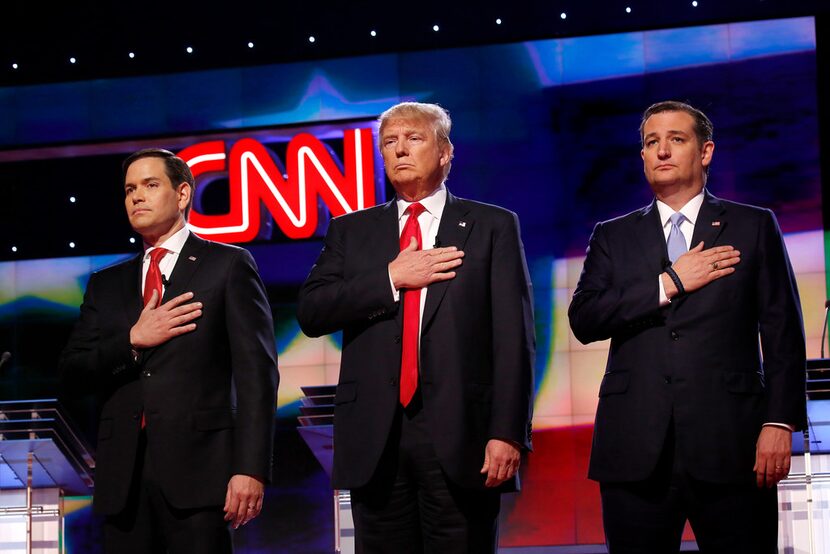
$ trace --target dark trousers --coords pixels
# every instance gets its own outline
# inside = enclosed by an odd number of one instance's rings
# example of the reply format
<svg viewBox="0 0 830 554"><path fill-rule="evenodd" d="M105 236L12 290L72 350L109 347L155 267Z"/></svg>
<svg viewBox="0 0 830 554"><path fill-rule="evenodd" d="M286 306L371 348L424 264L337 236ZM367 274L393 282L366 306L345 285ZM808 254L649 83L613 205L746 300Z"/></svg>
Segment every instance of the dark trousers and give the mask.
<svg viewBox="0 0 830 554"><path fill-rule="evenodd" d="M230 527L224 520L222 506L183 510L173 507L166 501L157 481L155 469L149 456L144 433L142 433L137 454L137 462L126 507L120 514L106 517L104 524L104 551L110 554L229 554L233 552Z"/></svg>
<svg viewBox="0 0 830 554"><path fill-rule="evenodd" d="M442 470L429 437L418 394L407 409L399 409L385 450L375 474L366 486L351 491L352 512L355 526L356 550L358 554L392 553L397 554L433 553L440 554L469 553L482 554L497 551L497 519L500 503L499 493L491 490L472 490L462 488L450 482Z"/></svg>
<svg viewBox="0 0 830 554"><path fill-rule="evenodd" d="M609 554L658 554L679 552L682 532L687 518L692 528L701 554L777 554L777 488L760 489L752 482L741 484L700 482L692 478L684 468L676 450L673 431L670 432L656 470L649 479L640 482L600 484L604 525Z"/></svg>

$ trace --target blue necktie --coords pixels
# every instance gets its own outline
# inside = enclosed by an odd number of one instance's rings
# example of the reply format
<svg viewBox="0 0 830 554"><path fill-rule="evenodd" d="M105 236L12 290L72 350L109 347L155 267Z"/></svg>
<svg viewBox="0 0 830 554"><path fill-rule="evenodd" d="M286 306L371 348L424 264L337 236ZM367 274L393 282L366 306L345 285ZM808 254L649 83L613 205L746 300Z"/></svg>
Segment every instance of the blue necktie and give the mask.
<svg viewBox="0 0 830 554"><path fill-rule="evenodd" d="M682 213L676 212L670 217L671 227L667 241L667 245L669 258L673 264L680 256L688 251L686 240L680 228L680 224L686 219Z"/></svg>

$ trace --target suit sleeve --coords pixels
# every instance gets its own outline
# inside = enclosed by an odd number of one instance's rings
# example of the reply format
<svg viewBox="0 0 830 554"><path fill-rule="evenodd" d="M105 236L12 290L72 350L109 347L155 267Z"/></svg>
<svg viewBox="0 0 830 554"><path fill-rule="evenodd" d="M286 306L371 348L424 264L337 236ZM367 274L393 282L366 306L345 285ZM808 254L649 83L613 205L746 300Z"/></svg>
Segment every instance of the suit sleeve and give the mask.
<svg viewBox="0 0 830 554"><path fill-rule="evenodd" d="M129 327L112 325L112 322L101 321L98 296L101 292L100 274L94 273L90 277L80 310L80 316L74 327L67 344L60 356L59 369L63 383L69 390L77 390L87 392L90 383L105 386L119 379L136 377L138 365L133 358L129 337Z"/></svg>
<svg viewBox="0 0 830 554"><path fill-rule="evenodd" d="M758 287L759 325L760 337L763 354L763 363L766 397L766 422L788 423L801 431L806 425L805 371L806 350L800 303L795 278L775 216L766 209L760 228L759 245L760 254Z"/></svg>
<svg viewBox="0 0 830 554"><path fill-rule="evenodd" d="M635 328L638 324L659 311L659 285L657 275L644 273L627 282L621 282L616 276L604 225L598 222L590 240L583 269L568 311L571 328L577 339L584 344L607 339L613 335L628 328Z"/></svg>
<svg viewBox="0 0 830 554"><path fill-rule="evenodd" d="M491 278L492 324L493 348L493 400L489 433L492 438L508 439L528 449L532 449L531 432L535 351L535 337L532 298L532 289L520 236L518 218L514 213L511 218L505 218L505 225L496 231L493 244Z"/></svg>
<svg viewBox="0 0 830 554"><path fill-rule="evenodd" d="M346 254L345 235L340 219L333 219L330 223L322 251L300 291L298 301L298 321L305 334L314 337L332 333L353 324L368 323L373 319L396 311L398 306L390 289L388 261L378 260L377 266L348 276L345 270ZM366 256L368 252L349 252L353 256ZM360 245L368 251L372 248L372 244Z"/></svg>
<svg viewBox="0 0 830 554"><path fill-rule="evenodd" d="M234 429L234 444L232 473L250 475L269 480L271 475L273 448L274 414L279 377L277 365L272 314L266 293L252 256L245 250L240 250L230 267L225 294L226 326L230 341L232 373L236 391L237 411Z"/></svg>

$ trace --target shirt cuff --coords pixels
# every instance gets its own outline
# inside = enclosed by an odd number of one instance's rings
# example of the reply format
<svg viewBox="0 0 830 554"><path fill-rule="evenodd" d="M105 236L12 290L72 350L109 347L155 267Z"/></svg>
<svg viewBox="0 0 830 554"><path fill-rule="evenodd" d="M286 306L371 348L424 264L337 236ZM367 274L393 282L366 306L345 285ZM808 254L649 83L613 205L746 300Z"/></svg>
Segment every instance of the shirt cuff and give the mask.
<svg viewBox="0 0 830 554"><path fill-rule="evenodd" d="M388 270L388 273L389 281L392 292L394 302L399 302L400 298L400 292L395 288L391 275L391 274Z"/></svg>
<svg viewBox="0 0 830 554"><path fill-rule="evenodd" d="M794 432L795 428L791 425L783 423L773 422L767 422L762 425L762 427L766 427L769 426L783 428L789 430L790 432Z"/></svg>
<svg viewBox="0 0 830 554"><path fill-rule="evenodd" d="M671 303L671 301L666 294L665 289L662 278L662 274L658 275L659 295L659 306L662 307L667 305Z"/></svg>

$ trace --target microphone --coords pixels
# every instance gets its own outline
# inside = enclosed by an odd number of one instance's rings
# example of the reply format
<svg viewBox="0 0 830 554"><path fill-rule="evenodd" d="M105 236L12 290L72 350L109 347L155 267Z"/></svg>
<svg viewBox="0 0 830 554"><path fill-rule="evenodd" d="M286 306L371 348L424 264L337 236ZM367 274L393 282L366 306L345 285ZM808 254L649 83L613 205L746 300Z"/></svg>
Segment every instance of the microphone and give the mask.
<svg viewBox="0 0 830 554"><path fill-rule="evenodd" d="M434 246L432 247L437 248L441 247L441 241L439 236L437 235L436 234L434 245Z"/></svg>
<svg viewBox="0 0 830 554"><path fill-rule="evenodd" d="M828 325L828 315L830 315L830 300L826 300L825 305L825 317L822 331L821 342L820 357L825 359L825 342Z"/></svg>
<svg viewBox="0 0 830 554"><path fill-rule="evenodd" d="M11 358L12 357L10 352L6 351L1 354L0 355L0 368L2 368Z"/></svg>
<svg viewBox="0 0 830 554"><path fill-rule="evenodd" d="M164 287L168 287L170 284L170 282L164 274L161 275L161 280Z"/></svg>

